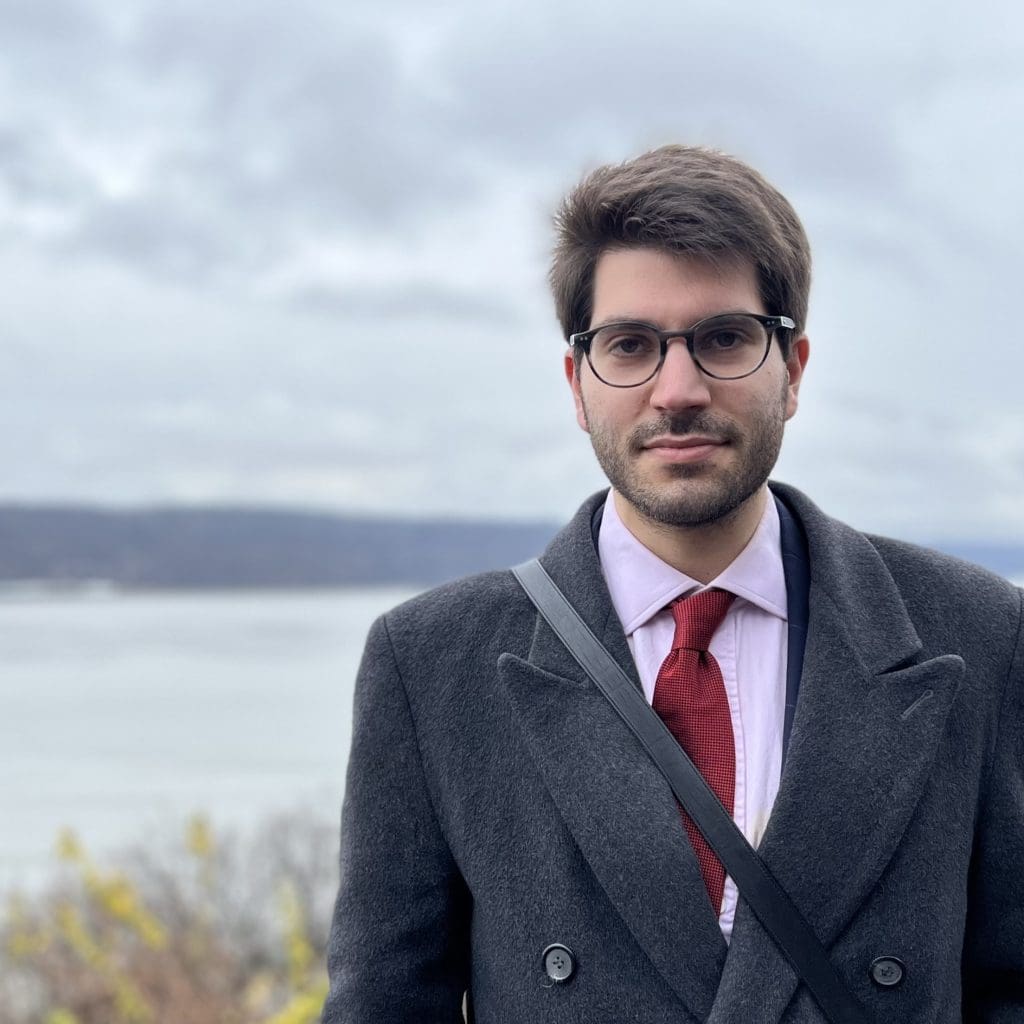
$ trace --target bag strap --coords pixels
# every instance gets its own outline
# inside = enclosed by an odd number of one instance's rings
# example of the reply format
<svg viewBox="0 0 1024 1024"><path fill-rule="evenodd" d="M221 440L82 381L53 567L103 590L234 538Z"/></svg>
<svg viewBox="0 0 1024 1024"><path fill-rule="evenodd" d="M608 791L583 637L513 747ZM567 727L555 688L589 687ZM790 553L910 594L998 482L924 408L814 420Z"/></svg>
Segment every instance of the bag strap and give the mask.
<svg viewBox="0 0 1024 1024"><path fill-rule="evenodd" d="M759 921L798 974L831 1024L869 1024L868 1014L843 981L811 927L743 835L708 784L642 694L586 624L536 558L512 569L513 574L554 632L632 730L668 782L674 794L704 836Z"/></svg>

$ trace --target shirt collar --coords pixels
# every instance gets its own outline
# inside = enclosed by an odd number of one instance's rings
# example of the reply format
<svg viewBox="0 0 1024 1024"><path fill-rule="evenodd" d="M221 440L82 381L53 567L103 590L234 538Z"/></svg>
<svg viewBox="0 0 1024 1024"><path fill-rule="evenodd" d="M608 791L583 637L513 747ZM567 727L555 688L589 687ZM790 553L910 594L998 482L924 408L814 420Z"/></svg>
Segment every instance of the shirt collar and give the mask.
<svg viewBox="0 0 1024 1024"><path fill-rule="evenodd" d="M669 565L642 544L628 529L619 516L610 490L604 506L598 541L599 558L614 608L628 637L678 596L703 588L700 583ZM781 531L779 517L773 496L769 492L761 519L750 540L740 553L708 586L727 590L769 613L785 621L789 612L781 550Z"/></svg>

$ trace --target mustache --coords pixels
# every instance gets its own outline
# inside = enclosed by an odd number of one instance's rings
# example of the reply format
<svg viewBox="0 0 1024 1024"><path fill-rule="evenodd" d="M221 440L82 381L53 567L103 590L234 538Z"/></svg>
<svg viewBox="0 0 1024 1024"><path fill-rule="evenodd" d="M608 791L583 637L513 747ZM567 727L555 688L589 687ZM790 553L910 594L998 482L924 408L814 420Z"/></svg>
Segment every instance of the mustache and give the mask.
<svg viewBox="0 0 1024 1024"><path fill-rule="evenodd" d="M630 435L631 445L639 450L649 441L657 437L668 435L683 436L699 434L721 442L733 442L742 440L743 434L731 421L709 414L705 411L698 410L692 413L682 413L637 427Z"/></svg>

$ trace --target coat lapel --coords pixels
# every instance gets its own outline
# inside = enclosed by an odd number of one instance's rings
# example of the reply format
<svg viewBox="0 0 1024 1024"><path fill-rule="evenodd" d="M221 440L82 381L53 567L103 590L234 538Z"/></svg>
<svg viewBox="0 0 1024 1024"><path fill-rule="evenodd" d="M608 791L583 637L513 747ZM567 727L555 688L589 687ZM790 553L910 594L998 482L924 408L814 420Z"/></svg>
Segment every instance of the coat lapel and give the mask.
<svg viewBox="0 0 1024 1024"><path fill-rule="evenodd" d="M694 854L682 827L671 790L630 731L539 615L528 659L505 653L499 660L499 671L533 757L568 828L609 899L655 967L694 1015L703 1020L711 1010L727 950L709 903ZM591 535L591 517L606 495L603 491L587 501L567 528L554 540L542 558L545 568L632 680L640 685L623 631L612 607Z"/></svg>
<svg viewBox="0 0 1024 1024"><path fill-rule="evenodd" d="M808 630L799 698L788 755L780 788L759 852L826 946L834 942L873 888L897 848L928 779L947 718L963 677L964 661L954 654L927 658L892 577L874 547L864 536L827 517L795 489L772 485L800 519L806 533L811 571ZM742 903L712 1021L746 1021L744 1004L757 979L762 1020L775 1020L790 1000L798 982Z"/></svg>

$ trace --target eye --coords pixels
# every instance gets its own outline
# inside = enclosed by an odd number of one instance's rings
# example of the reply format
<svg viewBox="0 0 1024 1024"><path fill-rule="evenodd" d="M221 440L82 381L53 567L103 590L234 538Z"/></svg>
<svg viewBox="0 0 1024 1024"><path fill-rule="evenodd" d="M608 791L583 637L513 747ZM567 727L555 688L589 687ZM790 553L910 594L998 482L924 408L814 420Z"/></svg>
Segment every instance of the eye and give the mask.
<svg viewBox="0 0 1024 1024"><path fill-rule="evenodd" d="M744 344L746 340L743 335L733 330L723 329L714 332L702 340L704 345L710 348L714 348L720 350L726 350Z"/></svg>
<svg viewBox="0 0 1024 1024"><path fill-rule="evenodd" d="M646 351L650 348L650 339L638 334L624 334L613 339L609 346L610 350L622 355L631 355Z"/></svg>
<svg viewBox="0 0 1024 1024"><path fill-rule="evenodd" d="M697 332L694 341L694 349L705 358L721 357L737 357L744 353L762 349L766 340L765 332L760 322L752 318L743 316L725 316L707 321Z"/></svg>
<svg viewBox="0 0 1024 1024"><path fill-rule="evenodd" d="M658 337L639 328L614 325L600 331L594 338L593 344L595 353L602 357L623 360L643 359L659 352Z"/></svg>

